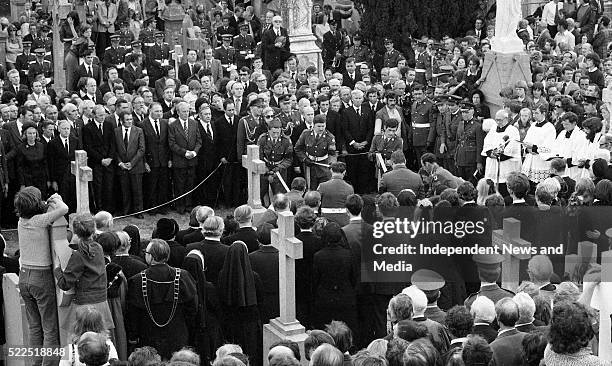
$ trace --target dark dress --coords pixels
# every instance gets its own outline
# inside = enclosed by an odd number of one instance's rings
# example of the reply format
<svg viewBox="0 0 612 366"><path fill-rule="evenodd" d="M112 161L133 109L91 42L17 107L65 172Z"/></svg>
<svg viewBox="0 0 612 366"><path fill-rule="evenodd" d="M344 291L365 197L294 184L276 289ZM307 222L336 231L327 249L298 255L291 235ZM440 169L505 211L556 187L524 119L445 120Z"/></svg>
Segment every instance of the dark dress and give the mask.
<svg viewBox="0 0 612 366"><path fill-rule="evenodd" d="M17 155L17 161L19 185L22 186L33 186L39 189L43 198L46 198L47 186L49 179L45 149L45 145L37 140L34 145L30 145L26 142L18 146Z"/></svg>
<svg viewBox="0 0 612 366"><path fill-rule="evenodd" d="M314 297L314 306L312 314L312 324L315 329L324 329L324 326L334 320L344 321L355 334L359 332L357 320L356 290L359 273L351 251L338 245L333 245L323 248L314 254L313 265L313 276L312 280Z"/></svg>
<svg viewBox="0 0 612 366"><path fill-rule="evenodd" d="M222 268L219 274L218 291L220 301L224 310L224 317L222 323L225 342L233 343L241 345L244 352L250 358L252 366L261 366L262 356L262 324L260 318L259 304L263 302L263 294L261 281L257 273L253 272L249 260L246 246L241 242L236 242L230 246Z"/></svg>
<svg viewBox="0 0 612 366"><path fill-rule="evenodd" d="M144 271L147 277L147 294L148 302L144 300L142 285L142 277L139 273L128 280L128 317L127 326L128 340L138 340L138 346L153 346L164 359L169 359L174 352L189 344L189 326L194 323L198 302L196 284L189 272L180 269L178 299L176 303L176 311L171 319L171 312L174 300L176 269L165 264L156 264ZM155 322L164 326L160 327Z"/></svg>

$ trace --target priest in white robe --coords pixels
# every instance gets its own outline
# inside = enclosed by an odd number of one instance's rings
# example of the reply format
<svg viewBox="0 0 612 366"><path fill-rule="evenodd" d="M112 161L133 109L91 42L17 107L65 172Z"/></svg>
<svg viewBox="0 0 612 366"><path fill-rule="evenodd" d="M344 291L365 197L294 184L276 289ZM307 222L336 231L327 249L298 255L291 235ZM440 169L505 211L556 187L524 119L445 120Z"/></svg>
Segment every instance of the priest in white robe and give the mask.
<svg viewBox="0 0 612 366"><path fill-rule="evenodd" d="M556 137L556 130L552 123L546 121L546 106L542 105L533 110L533 114L534 122L528 130L525 136L523 143L525 151L525 159L522 166L522 171L528 178L534 190L536 185L550 176L550 160L553 155L553 149Z"/></svg>
<svg viewBox="0 0 612 366"><path fill-rule="evenodd" d="M577 180L582 177L588 177L588 173L584 167L587 160L585 153L587 146L586 134L577 127L578 118L576 114L572 112L568 112L559 118L564 130L559 133L556 139L555 144L556 155L566 160L567 168L566 172L570 178Z"/></svg>
<svg viewBox="0 0 612 366"><path fill-rule="evenodd" d="M507 111L503 110L499 110L494 117L498 128L490 130L484 138L482 156L486 156L485 178L490 179L495 182L499 193L505 196L509 195L506 188L506 177L511 172L521 172L521 154L520 135L518 129L512 125Z"/></svg>

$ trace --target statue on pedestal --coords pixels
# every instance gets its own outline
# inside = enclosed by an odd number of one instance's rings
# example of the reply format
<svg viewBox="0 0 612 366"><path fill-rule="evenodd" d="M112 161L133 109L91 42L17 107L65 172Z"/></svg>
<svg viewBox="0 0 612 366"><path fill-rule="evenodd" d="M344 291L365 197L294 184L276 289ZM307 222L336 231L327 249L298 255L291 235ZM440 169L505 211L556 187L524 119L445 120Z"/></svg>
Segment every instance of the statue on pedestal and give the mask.
<svg viewBox="0 0 612 366"><path fill-rule="evenodd" d="M518 36L516 32L518 24L522 17L521 4L521 0L497 0L497 6L495 22L495 36L491 42L491 47L493 51L503 53L518 53L524 51L524 44Z"/></svg>

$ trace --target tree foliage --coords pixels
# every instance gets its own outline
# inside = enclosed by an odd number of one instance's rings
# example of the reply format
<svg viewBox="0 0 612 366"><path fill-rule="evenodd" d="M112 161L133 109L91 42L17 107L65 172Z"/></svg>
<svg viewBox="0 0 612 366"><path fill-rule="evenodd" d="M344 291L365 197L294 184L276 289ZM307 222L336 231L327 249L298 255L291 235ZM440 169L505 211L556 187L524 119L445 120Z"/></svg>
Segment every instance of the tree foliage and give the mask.
<svg viewBox="0 0 612 366"><path fill-rule="evenodd" d="M383 39L387 37L394 39L397 48L404 48L409 41L408 37L417 38L426 35L439 39L446 34L453 37L464 35L466 31L470 29L482 6L482 0L355 0L356 5L363 9L361 24L363 36L371 41L373 46L380 51L383 47Z"/></svg>

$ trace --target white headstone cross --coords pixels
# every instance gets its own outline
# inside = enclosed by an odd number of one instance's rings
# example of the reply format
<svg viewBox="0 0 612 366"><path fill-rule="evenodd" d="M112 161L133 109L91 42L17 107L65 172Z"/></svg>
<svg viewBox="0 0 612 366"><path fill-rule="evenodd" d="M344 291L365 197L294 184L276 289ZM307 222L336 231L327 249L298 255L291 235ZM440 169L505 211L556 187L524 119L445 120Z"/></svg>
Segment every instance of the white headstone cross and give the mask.
<svg viewBox="0 0 612 366"><path fill-rule="evenodd" d="M261 201L260 194L260 175L266 173L266 166L264 161L260 159L259 150L259 145L247 145L247 154L242 156L242 166L248 170L248 205L255 209L259 209L263 207Z"/></svg>
<svg viewBox="0 0 612 366"><path fill-rule="evenodd" d="M277 221L278 225L278 229L273 229L271 233L271 243L279 252L279 274L280 322L286 325L296 323L295 280L295 260L303 258L303 243L294 236L294 215L289 211L279 212Z"/></svg>
<svg viewBox="0 0 612 366"><path fill-rule="evenodd" d="M502 287L509 290L514 291L518 288L519 284L520 266L520 260L529 259L531 255L525 253L529 251L524 248L531 248L531 243L520 238L520 221L514 218L505 218L503 221L503 230L494 230L492 237L492 246L498 248L498 252L504 255L504 260L502 263Z"/></svg>
<svg viewBox="0 0 612 366"><path fill-rule="evenodd" d="M93 180L93 174L91 168L87 166L87 153L83 150L77 150L75 153L75 161L71 163L71 172L76 178L76 187L77 213L90 213L89 202L89 187L88 183Z"/></svg>

